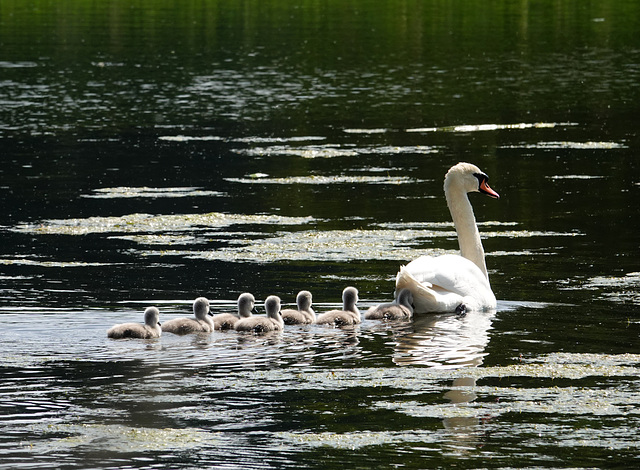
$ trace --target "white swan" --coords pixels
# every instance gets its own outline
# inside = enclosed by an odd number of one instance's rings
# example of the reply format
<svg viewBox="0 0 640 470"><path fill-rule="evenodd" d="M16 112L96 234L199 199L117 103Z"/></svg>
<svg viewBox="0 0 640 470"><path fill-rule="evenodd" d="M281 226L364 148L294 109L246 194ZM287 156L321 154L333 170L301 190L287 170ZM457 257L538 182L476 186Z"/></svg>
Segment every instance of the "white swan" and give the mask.
<svg viewBox="0 0 640 470"><path fill-rule="evenodd" d="M343 306L343 310L332 310L319 315L316 320L316 324L330 324L334 326L354 325L355 324L361 323L360 312L356 305L358 301L358 290L354 287L349 286L344 289L342 294Z"/></svg>
<svg viewBox="0 0 640 470"><path fill-rule="evenodd" d="M199 297L194 301L193 308L195 319L184 317L170 320L162 324L162 331L180 335L200 332L211 333L214 329L214 324L210 317L214 315L210 312L210 307L208 299L204 297Z"/></svg>
<svg viewBox="0 0 640 470"><path fill-rule="evenodd" d="M274 295L270 295L265 301L265 309L268 316L252 316L240 319L235 325L235 330L243 332L264 333L272 331L278 331L283 329L284 323L280 311L280 298Z"/></svg>
<svg viewBox="0 0 640 470"><path fill-rule="evenodd" d="M222 330L234 329L235 323L241 318L247 318L252 316L252 313L257 313L255 306L255 299L253 295L249 293L244 293L239 296L237 301L238 315L227 313L218 314L213 316L214 328Z"/></svg>
<svg viewBox="0 0 640 470"><path fill-rule="evenodd" d="M444 179L444 190L447 203L456 229L461 255L423 256L401 267L396 277L396 294L402 289L409 288L413 295L414 313L437 312L455 312L463 314L467 311L494 309L496 305L496 299L490 287L481 240L467 192L480 192L496 199L500 196L487 185L488 176L476 166L468 163L458 163L449 169Z"/></svg>
<svg viewBox="0 0 640 470"><path fill-rule="evenodd" d="M393 302L380 304L376 306L370 307L364 315L365 319L398 320L410 320L413 315L413 297L411 291L405 288L399 291L396 298Z"/></svg>
<svg viewBox="0 0 640 470"><path fill-rule="evenodd" d="M161 337L161 327L159 321L159 310L155 307L147 307L144 312L144 318L145 324L132 323L116 324L107 331L107 336L114 339L131 338L140 338L144 339L157 338Z"/></svg>
<svg viewBox="0 0 640 470"><path fill-rule="evenodd" d="M285 324L289 325L296 324L307 324L315 322L316 316L314 311L311 306L312 304L312 295L309 291L303 290L298 293L296 298L297 310L293 309L285 309L281 311L282 316Z"/></svg>

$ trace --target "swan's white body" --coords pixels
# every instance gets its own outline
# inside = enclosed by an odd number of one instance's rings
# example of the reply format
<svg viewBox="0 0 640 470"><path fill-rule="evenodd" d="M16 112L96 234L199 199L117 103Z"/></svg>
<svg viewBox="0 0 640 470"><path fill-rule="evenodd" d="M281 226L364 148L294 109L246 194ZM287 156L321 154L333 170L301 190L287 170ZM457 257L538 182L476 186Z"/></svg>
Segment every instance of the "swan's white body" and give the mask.
<svg viewBox="0 0 640 470"><path fill-rule="evenodd" d="M486 268L484 252L472 207L469 201L467 192L482 192L494 198L500 197L487 184L488 177L477 166L467 163L458 163L449 170L445 178L444 189L446 199L457 232L461 255L423 256L401 267L396 277L396 293L405 288L409 289L413 296L414 313L441 312L461 312L494 309L496 305L496 299L491 289Z"/></svg>

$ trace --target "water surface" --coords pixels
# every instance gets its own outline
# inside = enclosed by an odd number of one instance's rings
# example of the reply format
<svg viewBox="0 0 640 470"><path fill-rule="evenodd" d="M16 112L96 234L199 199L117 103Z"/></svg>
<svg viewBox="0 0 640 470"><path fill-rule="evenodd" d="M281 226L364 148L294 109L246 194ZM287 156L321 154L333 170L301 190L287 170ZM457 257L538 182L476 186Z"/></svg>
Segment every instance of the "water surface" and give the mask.
<svg viewBox="0 0 640 470"><path fill-rule="evenodd" d="M639 9L634 2L497 2L482 6L469 2L230 2L168 3L9 1L0 4L0 232L0 468L312 468L355 467L562 468L626 467L638 460L640 388L638 226L638 112L640 73ZM312 290L317 312L336 307L346 284L359 288L362 309L391 298L397 267L424 253L456 253L458 244L442 192L443 174L458 161L472 161L487 173L501 200L471 196L484 244L491 283L499 302L496 311L466 315L420 315L411 322L366 321L354 328L287 327L283 332L259 337L228 332L146 340L107 340L105 330L115 323L141 320L144 307L156 304L163 320L190 314L192 300L201 294L211 299L214 313L233 311L238 294L248 290L261 300L274 293L289 307L300 289Z"/></svg>

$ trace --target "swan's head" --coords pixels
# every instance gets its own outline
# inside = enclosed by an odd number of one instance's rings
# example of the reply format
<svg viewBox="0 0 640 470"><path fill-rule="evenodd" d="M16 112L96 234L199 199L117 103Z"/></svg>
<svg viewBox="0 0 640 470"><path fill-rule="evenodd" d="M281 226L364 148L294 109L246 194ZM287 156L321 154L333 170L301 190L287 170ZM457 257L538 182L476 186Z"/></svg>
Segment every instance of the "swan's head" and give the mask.
<svg viewBox="0 0 640 470"><path fill-rule="evenodd" d="M445 177L444 186L445 193L451 190L460 190L466 193L471 192L480 192L494 198L499 198L498 193L491 189L488 184L489 177L475 165L468 163L461 162L450 168Z"/></svg>
<svg viewBox="0 0 640 470"><path fill-rule="evenodd" d="M299 292L296 298L296 303L299 310L302 311L308 310L312 304L312 294L308 291L304 290Z"/></svg>
<svg viewBox="0 0 640 470"><path fill-rule="evenodd" d="M204 297L198 297L194 302L193 306L193 310L194 314L197 319L204 319L207 315L214 316L210 311L210 305L208 299Z"/></svg>
<svg viewBox="0 0 640 470"><path fill-rule="evenodd" d="M265 309L268 317L277 320L281 321L281 300L278 296L272 295L265 300Z"/></svg>
<svg viewBox="0 0 640 470"><path fill-rule="evenodd" d="M160 325L159 320L159 310L155 307L147 307L144 312L144 320L145 324L153 328Z"/></svg>
<svg viewBox="0 0 640 470"><path fill-rule="evenodd" d="M243 318L250 317L253 313L257 313L255 305L255 300L254 296L250 293L244 293L239 296L238 301L238 311L239 315Z"/></svg>
<svg viewBox="0 0 640 470"><path fill-rule="evenodd" d="M358 296L358 290L354 287L349 286L344 289L342 294L343 306L344 310L351 311L355 306L359 299Z"/></svg>

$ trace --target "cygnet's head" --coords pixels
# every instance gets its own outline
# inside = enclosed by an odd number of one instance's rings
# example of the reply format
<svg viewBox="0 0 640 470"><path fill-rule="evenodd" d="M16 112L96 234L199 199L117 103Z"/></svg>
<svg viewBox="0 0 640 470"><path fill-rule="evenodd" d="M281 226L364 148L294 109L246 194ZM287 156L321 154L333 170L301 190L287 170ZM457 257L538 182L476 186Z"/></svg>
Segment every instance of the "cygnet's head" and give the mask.
<svg viewBox="0 0 640 470"><path fill-rule="evenodd" d="M349 286L344 289L342 294L343 306L344 310L353 310L353 309L358 301L358 291L355 287Z"/></svg>
<svg viewBox="0 0 640 470"><path fill-rule="evenodd" d="M413 296L409 288L404 288L398 292L396 300L398 304L412 309L413 311Z"/></svg>
<svg viewBox="0 0 640 470"><path fill-rule="evenodd" d="M255 300L254 296L250 293L242 293L238 298L238 313L241 318L245 318L250 317L253 313L257 313L255 306Z"/></svg>
<svg viewBox="0 0 640 470"><path fill-rule="evenodd" d="M452 191L462 191L466 193L473 192L480 192L494 198L499 198L499 195L489 187L488 182L489 177L475 165L468 163L460 162L449 169L445 177L444 184L445 193Z"/></svg>
<svg viewBox="0 0 640 470"><path fill-rule="evenodd" d="M305 311L310 309L312 304L312 295L308 290L304 290L299 292L296 298L296 303L299 311Z"/></svg>
<svg viewBox="0 0 640 470"><path fill-rule="evenodd" d="M194 302L193 306L193 310L194 314L197 319L205 319L207 315L214 316L210 311L210 307L209 300L204 297L198 297Z"/></svg>
<svg viewBox="0 0 640 470"><path fill-rule="evenodd" d="M268 317L278 320L281 319L281 300L278 296L272 295L265 300L265 309Z"/></svg>
<svg viewBox="0 0 640 470"><path fill-rule="evenodd" d="M160 325L159 320L159 310L155 307L147 307L144 312L144 321L147 326L154 328L159 325Z"/></svg>

